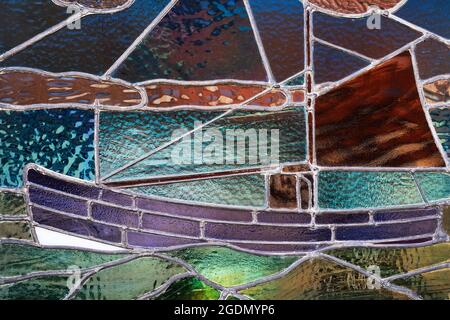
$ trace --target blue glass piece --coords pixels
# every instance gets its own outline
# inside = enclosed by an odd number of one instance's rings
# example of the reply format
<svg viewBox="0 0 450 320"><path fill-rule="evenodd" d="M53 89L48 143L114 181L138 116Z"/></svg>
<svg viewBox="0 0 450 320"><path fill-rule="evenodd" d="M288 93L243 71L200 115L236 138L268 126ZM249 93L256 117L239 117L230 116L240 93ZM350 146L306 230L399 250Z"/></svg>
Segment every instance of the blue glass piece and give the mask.
<svg viewBox="0 0 450 320"><path fill-rule="evenodd" d="M60 7L48 0L2 0L0 3L0 20L2 24L0 35L0 54L24 42L64 20L71 16L67 12L67 8Z"/></svg>
<svg viewBox="0 0 450 320"><path fill-rule="evenodd" d="M84 17L81 21L81 28L72 30L65 28L45 38L1 63L2 66L18 66L31 67L53 72L79 71L94 74L101 75L106 72L160 12L168 2L168 0L137 0L130 8L113 14L101 14Z"/></svg>
<svg viewBox="0 0 450 320"><path fill-rule="evenodd" d="M314 47L314 73L315 81L317 84L336 81L340 80L365 67L369 65L369 61L360 58L337 49L315 42Z"/></svg>
<svg viewBox="0 0 450 320"><path fill-rule="evenodd" d="M0 165L1 169L0 180L0 186L7 187L20 187L22 183L22 170L27 163L35 163L61 173L83 179L94 179L94 149L93 145L94 135L94 115L93 111L62 109L54 110L20 111L0 111Z"/></svg>
<svg viewBox="0 0 450 320"><path fill-rule="evenodd" d="M301 71L304 69L304 12L302 3L297 0L251 0L250 4L261 38L263 45L271 67L272 72L276 80L280 82Z"/></svg>
<svg viewBox="0 0 450 320"><path fill-rule="evenodd" d="M116 77L133 82L139 82L151 79L206 80L221 79L266 80L266 75L246 10L242 0L180 0L172 9L149 34L114 74Z"/></svg>
<svg viewBox="0 0 450 320"><path fill-rule="evenodd" d="M196 180L176 183L132 188L130 190L145 194L178 199L208 203L245 206L264 206L265 200L265 180L263 175L241 175L221 178Z"/></svg>
<svg viewBox="0 0 450 320"><path fill-rule="evenodd" d="M446 38L450 38L450 22L449 18L450 8L450 1L446 0L429 0L425 1L421 0L409 0L394 14L399 17L430 31Z"/></svg>

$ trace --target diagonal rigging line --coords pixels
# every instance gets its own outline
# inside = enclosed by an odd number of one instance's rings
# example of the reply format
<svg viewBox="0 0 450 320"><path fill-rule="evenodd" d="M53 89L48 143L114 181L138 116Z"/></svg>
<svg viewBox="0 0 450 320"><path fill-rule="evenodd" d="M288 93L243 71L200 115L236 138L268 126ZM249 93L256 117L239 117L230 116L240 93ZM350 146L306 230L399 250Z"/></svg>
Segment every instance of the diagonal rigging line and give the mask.
<svg viewBox="0 0 450 320"><path fill-rule="evenodd" d="M248 0L243 0L252 28L254 35L262 60L265 69L270 83L275 83L273 72L272 72L268 58L263 45L260 33L249 2Z"/></svg>
<svg viewBox="0 0 450 320"><path fill-rule="evenodd" d="M34 36L26 41L7 51L0 55L0 62L4 61L14 55L48 36L53 34L57 32L71 23L91 14L93 14L89 11L81 10L81 11L72 15L66 19L53 26L46 30Z"/></svg>
<svg viewBox="0 0 450 320"><path fill-rule="evenodd" d="M119 168L113 171L100 179L104 181L119 173L128 168L146 159L156 153L164 149L181 140L185 137L190 135L195 132L213 123L231 113L236 109L243 106L248 103L262 95L263 95L273 89L272 85L271 87L267 88L259 93L251 97L235 107L230 109L216 117L195 128L160 146L150 151L139 158L134 160Z"/></svg>
<svg viewBox="0 0 450 320"><path fill-rule="evenodd" d="M112 66L105 72L104 76L110 76L129 56L141 43L144 39L161 21L171 10L177 4L178 0L171 0L166 6L158 15L147 27L122 55L118 58Z"/></svg>

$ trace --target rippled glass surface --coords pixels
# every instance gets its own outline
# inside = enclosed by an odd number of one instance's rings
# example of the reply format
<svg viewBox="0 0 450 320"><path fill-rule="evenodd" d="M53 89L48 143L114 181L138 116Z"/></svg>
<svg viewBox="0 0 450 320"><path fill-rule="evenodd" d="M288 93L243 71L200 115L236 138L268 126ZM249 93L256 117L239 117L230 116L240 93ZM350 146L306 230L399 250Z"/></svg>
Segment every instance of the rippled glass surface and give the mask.
<svg viewBox="0 0 450 320"><path fill-rule="evenodd" d="M37 163L61 173L80 178L89 180L93 179L94 173L94 112L78 110L62 109L60 110L43 110L19 112L15 111L0 111L0 159L2 170L0 177L0 185L4 187L20 187L22 183L22 170L27 163Z"/></svg>
<svg viewBox="0 0 450 320"><path fill-rule="evenodd" d="M258 48L254 39L249 19L242 0L224 0L220 1L206 0L180 0L147 36L116 72L114 76L133 82L138 82L153 79L208 80L219 79L266 80L266 76Z"/></svg>
<svg viewBox="0 0 450 320"><path fill-rule="evenodd" d="M53 72L59 72L78 71L101 75L106 72L164 7L169 0L136 0L130 8L114 14L102 14L86 16L80 20L80 28L71 28L65 27L1 63L0 66L22 66L35 68Z"/></svg>
<svg viewBox="0 0 450 320"><path fill-rule="evenodd" d="M4 0L0 2L0 21L2 21L2 31L0 34L0 53L7 51L27 40L48 29L56 24L61 22L70 16L65 8L59 7L51 1L45 0Z"/></svg>
<svg viewBox="0 0 450 320"><path fill-rule="evenodd" d="M334 209L350 209L359 208L382 207L401 205L422 203L423 200L411 174L407 173L391 172L340 172L324 171L319 174L319 205L321 208Z"/></svg>
<svg viewBox="0 0 450 320"><path fill-rule="evenodd" d="M263 175L242 175L224 178L206 179L183 182L150 186L145 186L127 189L140 193L148 195L154 195L169 198L192 201L230 205L251 206L263 207L265 203L265 181Z"/></svg>
<svg viewBox="0 0 450 320"><path fill-rule="evenodd" d="M179 137L181 133L180 129L192 130L196 127L201 125L213 119L223 113L219 111L215 112L197 111L172 111L161 113L145 112L126 112L122 113L114 112L102 112L100 116L100 131L99 140L100 166L102 177L134 160L150 152L159 146L172 140Z"/></svg>
<svg viewBox="0 0 450 320"><path fill-rule="evenodd" d="M321 83L334 82L342 79L363 68L369 64L369 62L358 57L336 49L332 47L322 44L316 42L314 46L315 56L314 54L315 76L315 82L319 84Z"/></svg>
<svg viewBox="0 0 450 320"><path fill-rule="evenodd" d="M188 300L350 300L448 300L450 296L450 120L449 0L339 0L4 0L0 2L0 221L0 300L135 300L183 300L178 309L168 311L174 318L200 314L198 309L190 309ZM70 16L81 16L80 20L66 20Z"/></svg>

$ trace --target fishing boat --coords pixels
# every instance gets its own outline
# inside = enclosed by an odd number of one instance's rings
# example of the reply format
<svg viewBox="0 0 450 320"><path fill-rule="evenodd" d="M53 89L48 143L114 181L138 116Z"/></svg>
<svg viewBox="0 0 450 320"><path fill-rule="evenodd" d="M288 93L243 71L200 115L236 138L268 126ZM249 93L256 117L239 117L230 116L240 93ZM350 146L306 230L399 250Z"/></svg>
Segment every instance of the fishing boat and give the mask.
<svg viewBox="0 0 450 320"><path fill-rule="evenodd" d="M124 180L110 179L116 172L98 179L96 183L83 181L53 172L33 164L27 166L24 177L30 216L38 240L44 244L60 245L65 243L81 245L79 240L64 242L61 237L48 232L55 232L106 245L108 250L163 250L208 244L219 244L254 252L272 254L297 254L334 246L362 246L415 245L439 241L448 237L441 230L442 205L448 195L443 194L443 201L428 201L415 178L416 170L447 175L447 163L426 118L416 86L410 53L404 52L317 97L315 104L315 126L310 122L300 129L301 138L283 142L289 152L289 159L295 150L307 150L308 155L302 155L304 162L295 164L282 161L276 170L266 170L260 166L254 171L247 167L219 168L218 172L184 170L190 174L158 175L151 167L146 169L144 176L138 175ZM264 207L243 207L200 203L170 199L124 191L133 186L140 186L152 183L170 183L235 175L244 172L263 173L271 182L271 177L278 175L290 182L276 190L280 196L278 205L267 200ZM371 203L364 203L364 209L339 206L331 210L319 206L320 183L313 176L326 172L346 171L351 172L402 171L409 175L411 185L417 189L417 199L395 205L387 203L368 207ZM269 117L276 117L286 131L282 132L284 137L290 137L291 122L305 122L305 116L296 119L293 113L283 109L254 117L232 117L234 123L269 123ZM345 180L332 178L342 184L358 182L364 184L364 177ZM378 87L365 87L366 82L380 82ZM359 191L340 190L357 198ZM330 197L338 199L336 190L331 186ZM266 183L265 192L272 192ZM297 144L302 138L306 143ZM401 76L403 81L394 81ZM396 193L395 197L401 198L401 194ZM398 176L395 184L400 183Z"/></svg>

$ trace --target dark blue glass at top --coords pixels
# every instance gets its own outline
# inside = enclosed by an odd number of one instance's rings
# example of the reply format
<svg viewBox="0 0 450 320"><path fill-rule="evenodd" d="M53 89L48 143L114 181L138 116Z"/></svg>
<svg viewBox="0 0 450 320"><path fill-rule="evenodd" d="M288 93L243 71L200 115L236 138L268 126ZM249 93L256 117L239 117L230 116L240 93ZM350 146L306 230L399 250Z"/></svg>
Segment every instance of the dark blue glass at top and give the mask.
<svg viewBox="0 0 450 320"><path fill-rule="evenodd" d="M379 59L403 46L421 36L422 34L394 20L381 16L380 21L380 29L369 29L367 26L367 17L350 19L342 17L337 17L319 12L313 14L314 32L314 36L321 39L344 48L357 52L368 57Z"/></svg>
<svg viewBox="0 0 450 320"><path fill-rule="evenodd" d="M70 16L67 9L56 5L50 0L0 0L0 20L1 24L0 39L0 54L5 52L22 43L53 26L66 19Z"/></svg>
<svg viewBox="0 0 450 320"><path fill-rule="evenodd" d="M408 0L404 6L399 11L394 14L401 18L402 18L427 30L437 34L446 38L450 38L450 0Z"/></svg>
<svg viewBox="0 0 450 320"><path fill-rule="evenodd" d="M313 54L315 83L319 84L322 83L338 81L363 68L369 64L368 61L329 46L314 42L314 50Z"/></svg>
<svg viewBox="0 0 450 320"><path fill-rule="evenodd" d="M304 66L304 12L302 3L297 0L250 0L249 2L269 61L273 74L277 81L282 81L303 70Z"/></svg>
<svg viewBox="0 0 450 320"><path fill-rule="evenodd" d="M130 8L111 14L97 14L84 17L81 21L81 28L72 30L66 27L36 43L30 47L3 62L0 66L22 66L35 68L53 72L78 71L100 75L106 72L109 68L135 40L152 21L163 9L170 0L136 0Z"/></svg>
<svg viewBox="0 0 450 320"><path fill-rule="evenodd" d="M171 10L145 38L142 42L117 70L114 75L119 78L132 82L139 82L153 79L202 80L227 79L256 80L266 81L266 74L243 0L179 0Z"/></svg>

